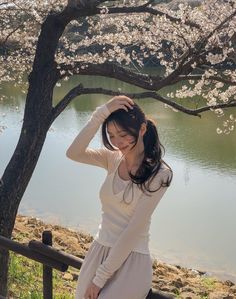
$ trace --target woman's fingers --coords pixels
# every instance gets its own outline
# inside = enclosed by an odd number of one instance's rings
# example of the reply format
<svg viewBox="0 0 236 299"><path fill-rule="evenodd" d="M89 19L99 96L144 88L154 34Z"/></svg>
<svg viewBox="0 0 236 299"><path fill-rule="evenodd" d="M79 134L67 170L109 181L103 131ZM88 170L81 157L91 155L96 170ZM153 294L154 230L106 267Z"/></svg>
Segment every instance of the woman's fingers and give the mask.
<svg viewBox="0 0 236 299"><path fill-rule="evenodd" d="M123 109L127 111L128 113L128 108L130 109L134 108L132 107L134 103L133 100L128 97L124 96L116 96L114 97L108 101L107 106L111 113L119 109Z"/></svg>
<svg viewBox="0 0 236 299"><path fill-rule="evenodd" d="M129 103L126 99L126 101L122 101L121 103L127 106L132 109L133 107L133 103L129 101Z"/></svg>
<svg viewBox="0 0 236 299"><path fill-rule="evenodd" d="M97 290L93 289L91 299L97 299L98 295L98 294Z"/></svg>
<svg viewBox="0 0 236 299"><path fill-rule="evenodd" d="M127 106L123 105L121 105L120 108L126 110L128 113L128 109Z"/></svg>
<svg viewBox="0 0 236 299"><path fill-rule="evenodd" d="M128 97L126 96L120 96L116 99L118 99L127 103L131 105L135 104L134 103L134 101Z"/></svg>
<svg viewBox="0 0 236 299"><path fill-rule="evenodd" d="M96 284L91 283L90 284L87 289L84 296L85 298L86 299L97 299L100 289L100 288L95 285Z"/></svg>
<svg viewBox="0 0 236 299"><path fill-rule="evenodd" d="M112 98L109 102L111 101L115 101L128 103L132 105L134 104L134 101L128 97L126 96L116 96Z"/></svg>

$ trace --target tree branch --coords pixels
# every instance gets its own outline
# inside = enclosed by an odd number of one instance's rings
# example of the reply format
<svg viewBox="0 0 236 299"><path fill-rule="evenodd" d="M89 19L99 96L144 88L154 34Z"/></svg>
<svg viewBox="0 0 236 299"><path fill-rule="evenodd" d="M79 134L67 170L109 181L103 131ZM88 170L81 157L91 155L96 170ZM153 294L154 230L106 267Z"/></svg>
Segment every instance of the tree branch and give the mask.
<svg viewBox="0 0 236 299"><path fill-rule="evenodd" d="M9 2L2 2L4 3L0 3L0 7L1 6L9 5Z"/></svg>
<svg viewBox="0 0 236 299"><path fill-rule="evenodd" d="M179 65L176 69L160 82L163 86L167 85L174 84L181 74L187 75L188 74L193 70L192 65L193 63L204 59L203 55L200 54L202 50L206 45L210 37L225 24L233 18L236 14L236 9L233 13L226 18L207 35L197 42L195 44L192 48L187 50L185 54L183 56L182 60L179 64ZM206 56L209 51L205 51L204 55Z"/></svg>
<svg viewBox="0 0 236 299"><path fill-rule="evenodd" d="M207 40L209 40L216 31L222 28L222 26L232 19L236 14L236 9L235 11L222 21L219 25L215 27L213 31L208 34L205 38Z"/></svg>
<svg viewBox="0 0 236 299"><path fill-rule="evenodd" d="M78 17L85 16L90 16L98 14L101 14L103 8L97 6L99 3L99 1L80 1L81 5L75 3L79 1L74 1L72 0L73 1L68 1L68 5L65 10L60 15L67 19L70 17L71 21L78 18ZM119 7L107 7L108 9L108 14L116 14L139 13L148 13L152 15L155 15L164 16L171 21L176 23L180 23L181 19L172 16L159 10L149 7L147 3L143 5L134 7L132 5L131 7L127 6ZM186 21L185 24L191 27L193 27L201 30L201 29L200 25L190 21Z"/></svg>
<svg viewBox="0 0 236 299"><path fill-rule="evenodd" d="M179 23L181 22L181 19L174 17L168 14L161 11L148 6L145 3L144 5L135 7L119 7L109 8L108 14L118 14L123 13L121 14L128 13L149 13L149 14L157 16L157 15L162 16L164 16L172 22ZM186 21L185 24L191 27L198 28L196 29L201 29L201 27L197 24L195 23L190 21Z"/></svg>
<svg viewBox="0 0 236 299"><path fill-rule="evenodd" d="M73 71L73 74L90 75L96 75L115 78L124 82L132 84L148 90L159 90L164 87L170 85L174 84L179 81L181 74L185 74L183 75L186 76L193 70L192 65L194 62L202 60L203 62L203 58L200 54L203 48L207 44L208 38L212 36L215 31L219 30L222 26L236 15L236 11L225 19L206 36L196 43L195 46L187 50L177 68L165 78L158 76L144 75L133 72L115 64L109 63L105 63L97 65L93 64L77 63L73 68L73 69L69 66L64 65L60 65L61 70L65 70L65 74L60 77L61 80L64 76L69 76L69 71ZM206 55L208 52L203 53ZM80 71L76 71L77 68Z"/></svg>
<svg viewBox="0 0 236 299"><path fill-rule="evenodd" d="M197 109L190 109L179 104L155 92L130 93L123 93L116 91L100 88L84 88L82 84L80 84L74 88L66 94L64 98L53 108L51 116L51 124L55 120L58 115L65 109L72 100L78 96L88 94L101 94L113 96L118 95L125 95L131 98L141 99L142 98L152 98L157 100L173 108L186 114L201 117L200 113L202 113L213 109L214 110L221 108L236 107L236 101L231 101L227 103L210 106L204 106Z"/></svg>
<svg viewBox="0 0 236 299"><path fill-rule="evenodd" d="M59 79L62 79L67 76L70 76L72 71L74 75L75 74L84 75L91 75L107 77L114 78L133 85L149 90L158 90L164 86L161 82L162 78L156 74L156 76L134 72L117 64L113 63L107 62L101 64L79 63L79 62L72 67L69 65L60 64L59 67L61 70L65 72Z"/></svg>
<svg viewBox="0 0 236 299"><path fill-rule="evenodd" d="M56 106L52 108L51 117L51 125L53 122L60 114L68 105L74 98L82 94L83 89L83 85L81 83L74 88L69 91L64 97Z"/></svg>
<svg viewBox="0 0 236 299"><path fill-rule="evenodd" d="M10 38L10 36L16 32L16 31L22 27L24 27L24 22L18 26L9 33L6 37L0 44L2 46L4 46L9 38Z"/></svg>

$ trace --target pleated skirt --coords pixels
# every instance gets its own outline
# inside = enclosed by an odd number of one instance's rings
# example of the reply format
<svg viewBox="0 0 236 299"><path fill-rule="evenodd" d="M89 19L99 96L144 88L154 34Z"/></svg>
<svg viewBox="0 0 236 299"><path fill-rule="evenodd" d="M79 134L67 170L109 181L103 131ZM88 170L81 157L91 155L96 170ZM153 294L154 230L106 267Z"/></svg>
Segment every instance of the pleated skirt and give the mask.
<svg viewBox="0 0 236 299"><path fill-rule="evenodd" d="M97 299L145 299L152 285L152 260L150 255L132 251L122 265L112 276L106 283L102 289L101 289ZM104 246L94 240L89 249L86 255L80 271L76 289L75 299L85 299L84 295L88 286L94 277L98 266L105 260L109 253L111 247Z"/></svg>

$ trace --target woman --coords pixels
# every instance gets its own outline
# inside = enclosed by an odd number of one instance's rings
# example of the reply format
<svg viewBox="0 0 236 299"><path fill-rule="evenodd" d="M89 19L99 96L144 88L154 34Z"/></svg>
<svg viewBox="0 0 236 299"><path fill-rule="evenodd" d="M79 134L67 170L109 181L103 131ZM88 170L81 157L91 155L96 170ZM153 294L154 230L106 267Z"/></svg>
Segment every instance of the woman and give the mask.
<svg viewBox="0 0 236 299"><path fill-rule="evenodd" d="M172 172L168 165L162 160L162 148L155 125L152 121L147 119L138 105L131 99L125 96L116 96L102 106L97 108L88 122L75 139L67 151L67 157L75 161L94 165L105 168L107 172L106 178L100 190L100 196L102 207L102 221L94 240L85 257L80 273L76 291L76 299L145 299L150 289L152 281L152 262L148 246L150 219L154 210L172 180ZM102 124L102 136L105 147L96 150L87 147Z"/></svg>

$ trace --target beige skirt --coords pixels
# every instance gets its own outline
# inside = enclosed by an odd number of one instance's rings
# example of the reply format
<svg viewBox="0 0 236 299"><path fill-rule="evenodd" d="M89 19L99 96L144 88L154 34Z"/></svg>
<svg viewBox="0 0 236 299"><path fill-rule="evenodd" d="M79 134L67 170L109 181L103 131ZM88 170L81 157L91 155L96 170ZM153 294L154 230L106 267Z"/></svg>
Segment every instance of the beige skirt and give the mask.
<svg viewBox="0 0 236 299"><path fill-rule="evenodd" d="M145 299L151 287L152 281L152 260L149 254L144 254L136 252L131 252L128 257L122 265L107 282L101 290L97 299ZM93 241L85 257L83 264L81 268L77 285L75 299L85 299L84 295L89 284L94 277L98 266L105 260L109 253L111 247L104 246L96 241Z"/></svg>

